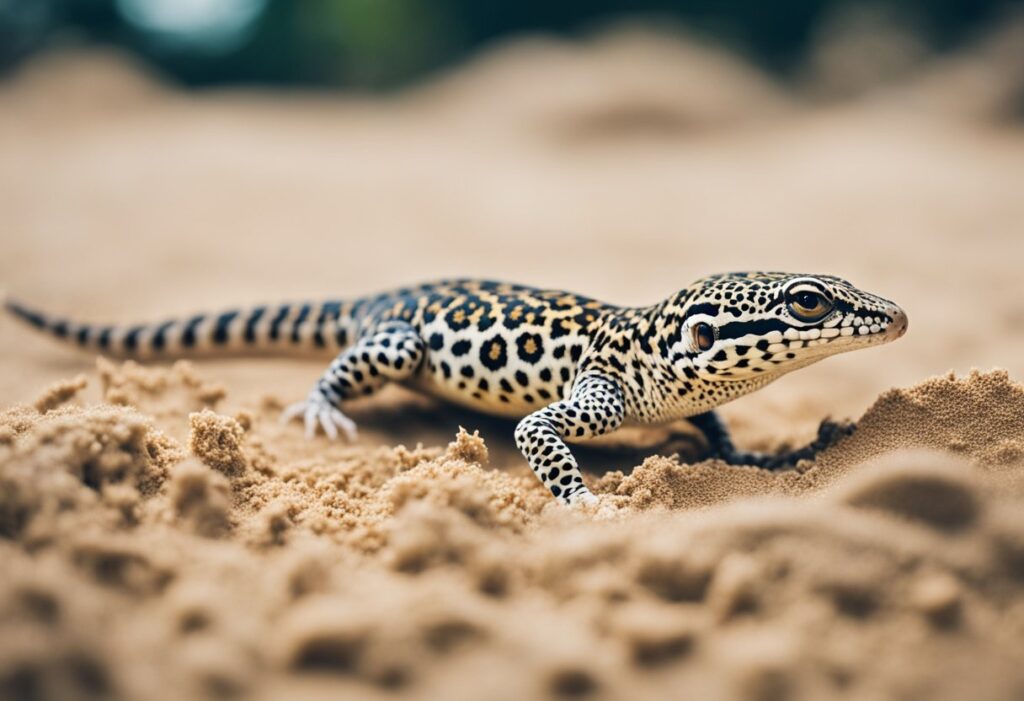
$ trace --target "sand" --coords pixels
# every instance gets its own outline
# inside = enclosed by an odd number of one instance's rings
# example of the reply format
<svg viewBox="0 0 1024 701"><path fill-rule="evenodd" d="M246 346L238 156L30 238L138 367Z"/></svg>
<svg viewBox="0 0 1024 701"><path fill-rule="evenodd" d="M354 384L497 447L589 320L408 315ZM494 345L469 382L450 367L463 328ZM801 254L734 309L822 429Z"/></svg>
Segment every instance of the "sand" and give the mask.
<svg viewBox="0 0 1024 701"><path fill-rule="evenodd" d="M244 302L353 294L442 275L473 274L562 287L623 303L646 303L709 271L755 267L834 272L902 303L911 319L909 335L894 344L825 361L724 408L742 447L773 450L807 441L825 416L855 421L857 430L812 461L777 474L701 460L701 441L682 426L630 431L578 454L601 501L593 510L564 510L545 494L513 448L510 422L487 419L395 389L351 406L361 434L354 445L303 440L301 427L277 424L279 409L304 394L320 362L236 358L138 366L85 356L0 319L0 695L14 699L168 698L488 698L1009 699L1024 694L1024 431L1024 298L1019 266L1024 257L1024 137L1010 116L1023 93L1004 60L1012 31L955 56L924 63L899 82L820 103L778 85L740 61L688 41L623 29L580 46L534 41L503 48L413 91L385 98L177 91L118 56L73 51L44 58L0 87L0 208L4 213L0 281L8 291L52 310L95 320L135 320Z"/></svg>

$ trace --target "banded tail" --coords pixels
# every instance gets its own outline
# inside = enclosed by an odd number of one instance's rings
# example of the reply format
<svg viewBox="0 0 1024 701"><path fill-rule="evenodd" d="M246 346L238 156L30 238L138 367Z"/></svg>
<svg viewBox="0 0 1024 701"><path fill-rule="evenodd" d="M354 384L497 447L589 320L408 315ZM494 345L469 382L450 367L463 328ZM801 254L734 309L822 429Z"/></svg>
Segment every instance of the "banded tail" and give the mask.
<svg viewBox="0 0 1024 701"><path fill-rule="evenodd" d="M113 356L137 358L172 358L204 355L255 354L336 353L354 340L365 301L348 302L334 301L259 306L191 316L154 323L131 325L107 325L83 323L48 315L11 299L3 304L9 312L26 323L59 339L86 349Z"/></svg>

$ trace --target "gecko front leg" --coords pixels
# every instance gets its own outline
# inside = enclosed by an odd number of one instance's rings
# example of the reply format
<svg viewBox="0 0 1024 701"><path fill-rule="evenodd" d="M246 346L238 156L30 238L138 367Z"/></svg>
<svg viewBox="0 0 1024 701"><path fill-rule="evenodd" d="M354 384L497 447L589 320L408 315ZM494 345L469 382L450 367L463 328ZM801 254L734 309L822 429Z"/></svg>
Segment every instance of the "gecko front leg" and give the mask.
<svg viewBox="0 0 1024 701"><path fill-rule="evenodd" d="M285 409L280 420L285 423L298 416L303 416L307 438L312 438L318 424L330 439L336 438L340 429L350 440L355 438L356 424L341 412L340 406L343 401L372 394L389 381L401 381L409 378L417 371L423 359L425 344L413 327L406 322L388 322L376 328L337 356L314 386L306 400L293 404Z"/></svg>
<svg viewBox="0 0 1024 701"><path fill-rule="evenodd" d="M578 465L565 441L580 441L614 431L623 423L625 409L623 392L617 383L603 375L595 373L582 374L575 383L568 399L554 403L530 414L519 423L515 431L516 443L537 476L553 495L567 504L594 503L598 500L584 484Z"/></svg>
<svg viewBox="0 0 1024 701"><path fill-rule="evenodd" d="M710 456L720 459L730 465L758 467L769 470L775 470L788 466L793 466L802 460L813 460L822 451L835 443L842 438L853 433L855 425L847 423L838 423L826 420L819 425L818 434L814 440L801 448L777 454L769 454L741 451L734 446L727 428L718 413L712 410L686 419L702 432L708 443Z"/></svg>

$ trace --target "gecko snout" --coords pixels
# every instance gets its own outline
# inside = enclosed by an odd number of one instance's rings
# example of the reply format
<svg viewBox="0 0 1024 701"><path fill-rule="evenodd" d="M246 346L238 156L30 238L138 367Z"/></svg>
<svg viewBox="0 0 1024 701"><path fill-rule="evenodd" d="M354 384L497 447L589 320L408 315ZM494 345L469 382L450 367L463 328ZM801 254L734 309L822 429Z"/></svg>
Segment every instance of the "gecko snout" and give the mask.
<svg viewBox="0 0 1024 701"><path fill-rule="evenodd" d="M892 320L887 333L891 340L895 340L903 336L906 332L908 328L908 318L906 313L901 307L895 307L888 312Z"/></svg>

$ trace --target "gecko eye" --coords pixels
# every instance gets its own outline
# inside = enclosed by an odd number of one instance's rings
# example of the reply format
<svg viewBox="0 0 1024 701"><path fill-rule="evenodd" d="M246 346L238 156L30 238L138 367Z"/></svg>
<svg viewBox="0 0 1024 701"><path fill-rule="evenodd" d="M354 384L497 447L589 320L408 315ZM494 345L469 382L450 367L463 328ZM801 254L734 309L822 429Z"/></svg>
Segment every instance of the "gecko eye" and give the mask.
<svg viewBox="0 0 1024 701"><path fill-rule="evenodd" d="M703 322L699 322L692 327L691 331L694 347L701 351L707 351L714 345L715 339L714 329L708 324Z"/></svg>
<svg viewBox="0 0 1024 701"><path fill-rule="evenodd" d="M832 311L833 305L826 297L818 293L809 291L801 291L790 295L788 299L788 310L799 320L809 322L817 321L823 318Z"/></svg>

